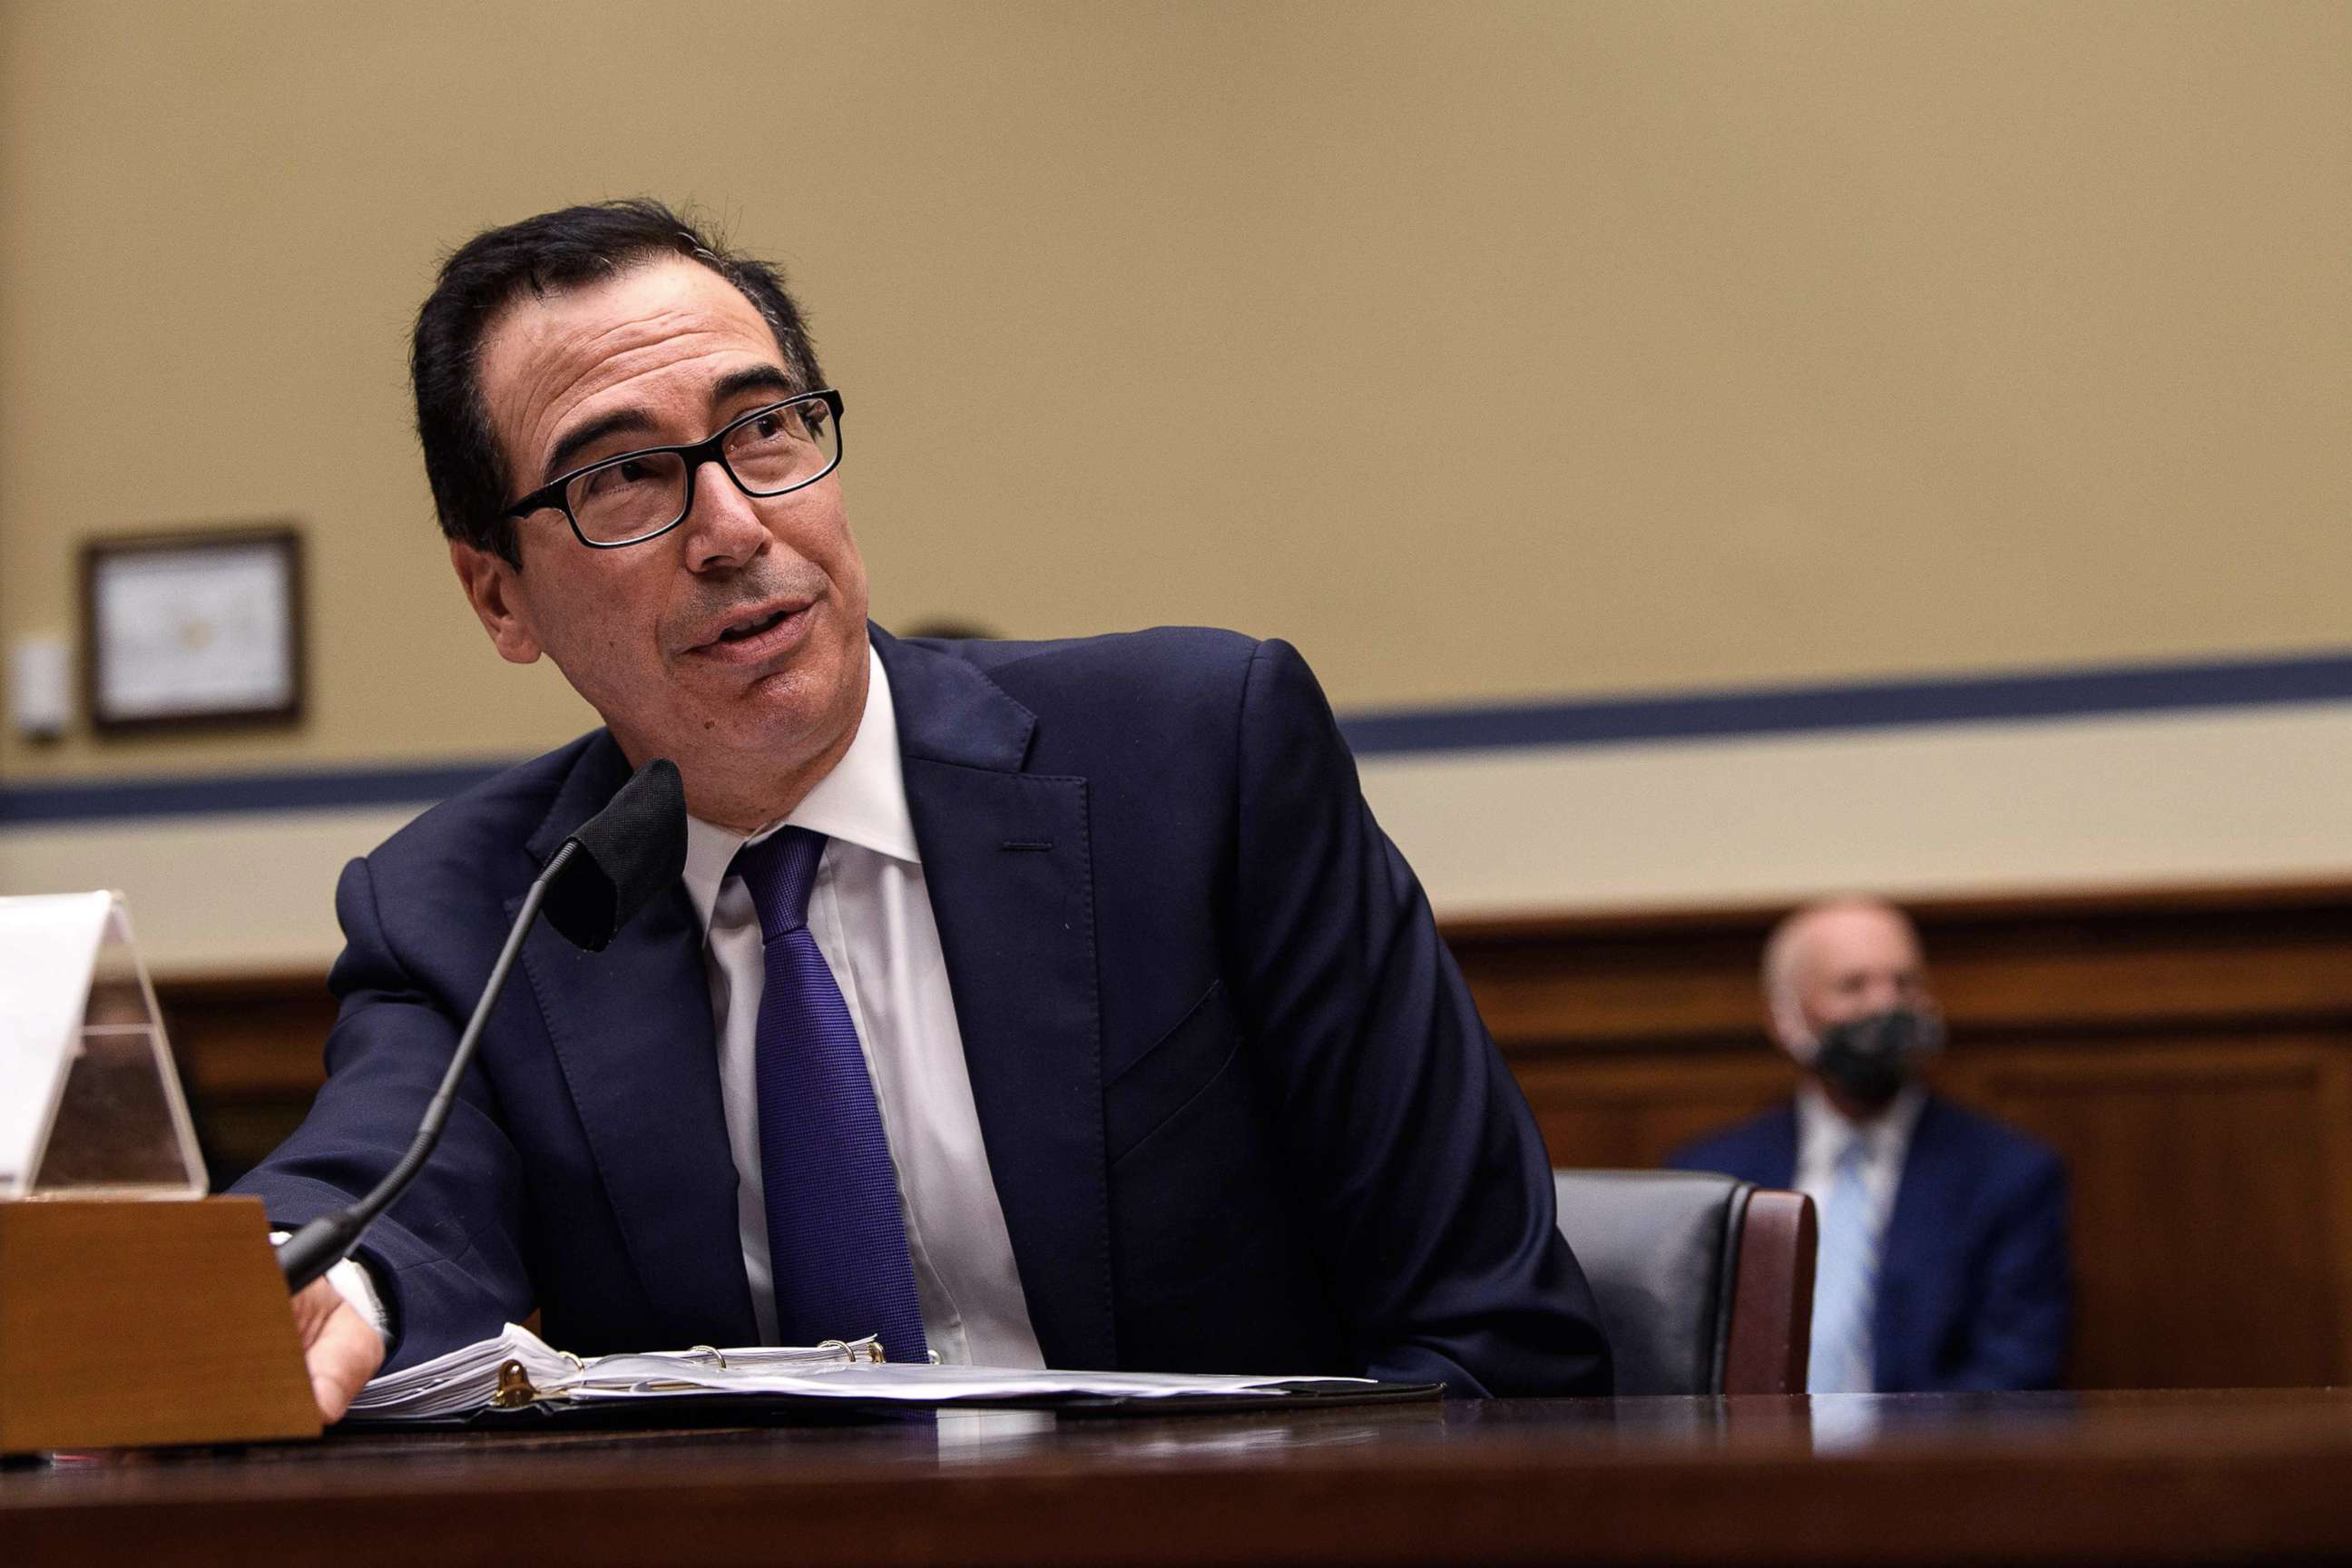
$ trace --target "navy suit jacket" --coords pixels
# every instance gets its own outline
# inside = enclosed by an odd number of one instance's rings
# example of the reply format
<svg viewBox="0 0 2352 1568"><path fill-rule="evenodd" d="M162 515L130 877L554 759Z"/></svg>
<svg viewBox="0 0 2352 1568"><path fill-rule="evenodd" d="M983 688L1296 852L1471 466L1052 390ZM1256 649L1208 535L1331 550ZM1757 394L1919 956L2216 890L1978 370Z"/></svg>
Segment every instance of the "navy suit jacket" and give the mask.
<svg viewBox="0 0 2352 1568"><path fill-rule="evenodd" d="M1931 1095L1914 1130L1885 1236L1874 1324L1876 1387L1883 1393L2055 1388L2063 1371L2070 1321L2071 1274L2066 1237L2066 1187L2063 1168L2053 1152L2017 1131ZM1769 1187L1789 1188L1795 1179L1798 1121L1792 1102L1676 1151L1667 1163L1677 1168L1720 1172Z"/></svg>
<svg viewBox="0 0 2352 1568"><path fill-rule="evenodd" d="M1057 644L902 642L874 632L897 708L906 789L954 997L984 1142L1034 1331L1051 1366L1359 1373L1444 1381L1460 1394L1605 1392L1608 1359L1586 1283L1555 1227L1548 1158L1525 1101L1486 1033L1409 868L1372 821L1328 707L1296 650L1225 633L1171 630ZM700 934L682 883L657 900L601 955L577 952L543 926L528 940L434 1159L360 1247L391 1300L396 1367L484 1336L538 1307L550 1342L580 1352L754 1342ZM343 1205L383 1173L411 1137L531 877L630 771L602 730L444 803L345 870L336 899L347 944L330 978L341 1007L326 1048L330 1077L301 1129L243 1183L286 1226Z"/></svg>

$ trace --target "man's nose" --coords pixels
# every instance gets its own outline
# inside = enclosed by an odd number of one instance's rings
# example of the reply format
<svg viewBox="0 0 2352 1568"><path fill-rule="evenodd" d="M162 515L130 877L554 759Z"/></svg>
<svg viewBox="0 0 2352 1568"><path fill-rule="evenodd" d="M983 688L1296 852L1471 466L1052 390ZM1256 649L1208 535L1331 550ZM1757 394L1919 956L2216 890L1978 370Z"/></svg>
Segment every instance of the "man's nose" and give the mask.
<svg viewBox="0 0 2352 1568"><path fill-rule="evenodd" d="M714 458L697 470L690 510L680 528L688 568L698 572L731 569L746 563L764 549L772 537L766 521L752 500L735 482L723 465Z"/></svg>
<svg viewBox="0 0 2352 1568"><path fill-rule="evenodd" d="M1892 978L1874 979L1864 986L1863 996L1864 1016L1894 1009L1901 1005L1904 999L1901 985Z"/></svg>

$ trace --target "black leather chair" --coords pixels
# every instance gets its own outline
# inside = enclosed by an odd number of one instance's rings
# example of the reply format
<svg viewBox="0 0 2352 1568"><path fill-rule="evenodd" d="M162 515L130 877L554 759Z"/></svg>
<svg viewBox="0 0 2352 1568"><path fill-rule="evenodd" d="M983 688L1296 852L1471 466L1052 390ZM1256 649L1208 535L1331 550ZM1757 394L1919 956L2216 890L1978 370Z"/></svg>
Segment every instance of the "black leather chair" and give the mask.
<svg viewBox="0 0 2352 1568"><path fill-rule="evenodd" d="M1804 1392L1817 1235L1810 1199L1717 1174L1662 1171L1555 1171L1559 1227L1584 1268L1612 1345L1618 1394L1790 1394Z"/></svg>

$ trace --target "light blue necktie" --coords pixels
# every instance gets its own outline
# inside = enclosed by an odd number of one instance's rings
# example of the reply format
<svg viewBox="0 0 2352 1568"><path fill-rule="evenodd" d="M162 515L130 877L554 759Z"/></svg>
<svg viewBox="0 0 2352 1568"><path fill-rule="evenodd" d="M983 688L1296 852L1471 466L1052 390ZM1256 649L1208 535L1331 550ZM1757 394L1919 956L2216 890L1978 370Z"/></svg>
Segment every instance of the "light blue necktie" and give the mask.
<svg viewBox="0 0 2352 1568"><path fill-rule="evenodd" d="M1818 1258L1808 1383L1809 1393L1873 1392L1874 1386L1873 1316L1875 1305L1881 1240L1877 1216L1864 1175L1867 1156L1865 1139L1856 1134L1839 1155L1820 1219Z"/></svg>
<svg viewBox="0 0 2352 1568"><path fill-rule="evenodd" d="M897 1184L873 1084L847 1007L806 921L807 904L826 839L806 829L788 827L739 852L732 866L750 893L763 931L764 985L757 1020L755 1059L762 1180L779 1341L806 1345L878 1333L889 1362L924 1363L929 1355Z"/></svg>

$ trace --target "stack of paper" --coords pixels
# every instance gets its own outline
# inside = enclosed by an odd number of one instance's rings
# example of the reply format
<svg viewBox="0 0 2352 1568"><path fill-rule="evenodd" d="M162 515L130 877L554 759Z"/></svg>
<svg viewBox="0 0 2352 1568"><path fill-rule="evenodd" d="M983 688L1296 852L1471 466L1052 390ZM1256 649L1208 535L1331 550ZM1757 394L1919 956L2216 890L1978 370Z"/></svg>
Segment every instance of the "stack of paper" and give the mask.
<svg viewBox="0 0 2352 1568"><path fill-rule="evenodd" d="M643 1384L671 1383L697 1373L749 1373L762 1369L848 1365L852 1359L875 1355L873 1339L809 1347L766 1347L623 1354L583 1359L554 1350L526 1328L509 1323L499 1335L371 1381L354 1400L350 1413L358 1419L426 1420L469 1415L494 1406L502 1386L520 1394L520 1404L550 1399L623 1394Z"/></svg>
<svg viewBox="0 0 2352 1568"><path fill-rule="evenodd" d="M553 1350L527 1330L509 1323L500 1335L370 1382L351 1407L355 1419L393 1421L460 1418L491 1408L577 1408L619 1401L747 1395L782 1407L806 1401L862 1401L919 1405L1002 1405L1044 1407L1091 1400L1152 1401L1316 1398L1437 1396L1437 1385L1394 1385L1360 1378L1307 1378L1054 1371L884 1363L873 1339L813 1347L763 1347L608 1355L583 1360Z"/></svg>

